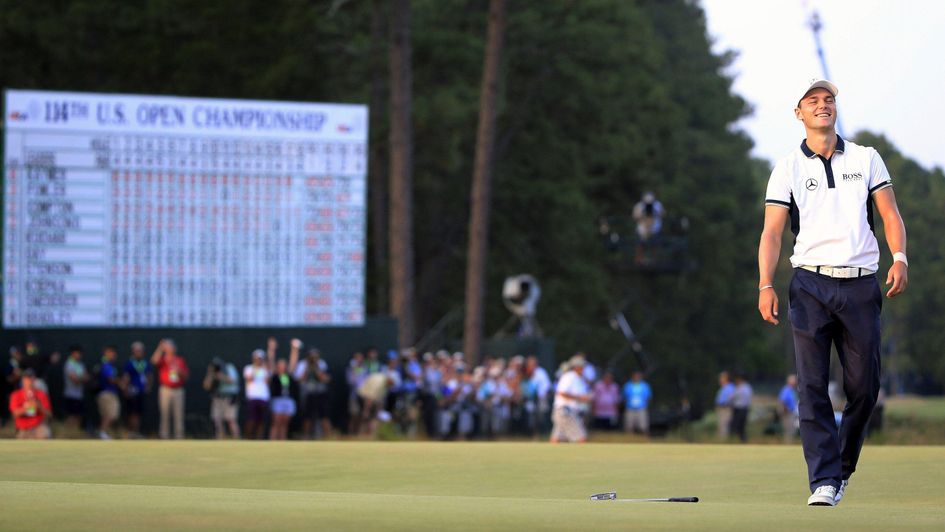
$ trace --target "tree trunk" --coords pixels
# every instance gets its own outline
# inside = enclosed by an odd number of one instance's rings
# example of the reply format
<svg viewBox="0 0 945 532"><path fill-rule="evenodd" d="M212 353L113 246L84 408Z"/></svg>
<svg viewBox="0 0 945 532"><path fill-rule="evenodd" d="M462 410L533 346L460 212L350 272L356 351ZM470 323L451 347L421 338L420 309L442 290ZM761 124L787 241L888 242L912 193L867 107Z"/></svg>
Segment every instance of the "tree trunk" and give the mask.
<svg viewBox="0 0 945 532"><path fill-rule="evenodd" d="M387 2L383 0L374 0L372 4L371 35L371 86L370 91L371 141L369 155L368 186L372 248L372 261L371 278L374 282L374 312L379 314L388 312L388 284L387 244L388 240L387 175L384 158L386 154L386 142L382 142L383 131L381 127L386 106L385 102L386 92L385 77L387 66L386 54L384 54L385 44L388 37L388 27L385 23Z"/></svg>
<svg viewBox="0 0 945 532"><path fill-rule="evenodd" d="M500 76L500 66L506 15L506 0L490 0L487 36L480 99L480 105L472 188L466 286L466 306L464 330L464 352L468 362L478 363L482 356L481 350L484 316L484 295L488 248L488 237L494 148L496 135L496 121Z"/></svg>
<svg viewBox="0 0 945 532"><path fill-rule="evenodd" d="M410 42L410 0L393 0L392 5L392 21L390 51L391 98L390 119L390 225L390 270L391 312L398 320L399 342L401 346L410 346L416 339L414 319L414 272L412 211L413 207L412 190L412 156L413 148L411 115L412 99L411 49Z"/></svg>

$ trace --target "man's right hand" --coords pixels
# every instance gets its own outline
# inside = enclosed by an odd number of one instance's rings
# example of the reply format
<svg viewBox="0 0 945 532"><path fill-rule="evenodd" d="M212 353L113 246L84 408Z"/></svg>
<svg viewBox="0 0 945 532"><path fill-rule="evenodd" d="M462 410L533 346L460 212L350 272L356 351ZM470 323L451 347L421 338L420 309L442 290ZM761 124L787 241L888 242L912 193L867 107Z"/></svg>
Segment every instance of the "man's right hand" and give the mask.
<svg viewBox="0 0 945 532"><path fill-rule="evenodd" d="M776 292L772 286L759 291L759 299L758 308L763 319L768 322L776 325L779 323L778 316L778 312L779 300Z"/></svg>

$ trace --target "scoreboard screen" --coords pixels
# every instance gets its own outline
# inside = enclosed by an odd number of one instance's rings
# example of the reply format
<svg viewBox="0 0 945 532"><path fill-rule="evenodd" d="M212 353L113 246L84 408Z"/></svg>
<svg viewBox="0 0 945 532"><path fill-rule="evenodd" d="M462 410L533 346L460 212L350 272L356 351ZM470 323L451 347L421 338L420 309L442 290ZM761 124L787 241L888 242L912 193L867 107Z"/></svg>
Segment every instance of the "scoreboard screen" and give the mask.
<svg viewBox="0 0 945 532"><path fill-rule="evenodd" d="M364 322L367 106L355 105L7 90L4 109L2 277L2 324L3 328L124 327L360 326Z"/></svg>

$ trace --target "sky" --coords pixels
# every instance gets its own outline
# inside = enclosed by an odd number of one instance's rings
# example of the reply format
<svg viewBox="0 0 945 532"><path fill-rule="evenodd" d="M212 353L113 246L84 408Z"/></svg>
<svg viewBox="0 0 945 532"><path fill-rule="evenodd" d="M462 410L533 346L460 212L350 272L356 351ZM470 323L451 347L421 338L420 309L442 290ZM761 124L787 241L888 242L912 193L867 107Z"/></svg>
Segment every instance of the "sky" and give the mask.
<svg viewBox="0 0 945 532"><path fill-rule="evenodd" d="M707 16L708 31L715 52L736 51L739 55L727 73L734 78L733 91L749 101L754 113L738 123L755 141L754 155L776 162L804 138L804 129L792 112L811 78L823 77L809 20L811 9L818 11L822 24L821 37L831 79L838 87L838 115L844 136L851 137L858 131L867 130L887 136L899 150L926 168L945 167L945 0L701 0Z"/></svg>

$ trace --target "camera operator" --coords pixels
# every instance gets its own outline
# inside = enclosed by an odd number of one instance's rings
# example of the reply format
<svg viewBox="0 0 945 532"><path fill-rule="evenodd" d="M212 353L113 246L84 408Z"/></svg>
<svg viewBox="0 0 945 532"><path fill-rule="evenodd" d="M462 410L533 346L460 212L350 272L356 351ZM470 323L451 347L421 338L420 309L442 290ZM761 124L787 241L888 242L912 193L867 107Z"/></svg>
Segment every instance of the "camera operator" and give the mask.
<svg viewBox="0 0 945 532"><path fill-rule="evenodd" d="M9 407L15 422L18 439L49 439L51 434L47 421L52 415L50 402L46 393L35 386L38 379L32 368L26 368L21 375L21 389L12 392L9 403Z"/></svg>
<svg viewBox="0 0 945 532"><path fill-rule="evenodd" d="M638 203L633 207L633 218L637 224L636 228L638 237L642 243L648 241L661 232L664 209L660 201L657 200L652 192L646 192Z"/></svg>
<svg viewBox="0 0 945 532"><path fill-rule="evenodd" d="M329 415L329 387L331 378L327 364L321 357L318 349L312 348L308 350L306 358L300 361L296 367L295 376L300 385L301 395L301 408L303 415L303 434L305 438L314 437L313 431L320 428L322 438L330 438L331 426Z"/></svg>
<svg viewBox="0 0 945 532"><path fill-rule="evenodd" d="M240 431L237 422L238 411L239 377L235 366L215 356L208 368L203 383L203 388L212 394L211 405L211 418L214 424L215 435L217 439L226 439L226 429L224 422L229 428L231 438L240 439Z"/></svg>
<svg viewBox="0 0 945 532"><path fill-rule="evenodd" d="M184 415L185 411L185 384L189 376L189 369L184 358L178 353L176 344L170 339L162 339L157 346L151 358L151 363L156 369L159 379L159 399L160 421L159 435L161 439L168 439L171 435L171 426L173 421L174 439L183 439L185 435Z"/></svg>

